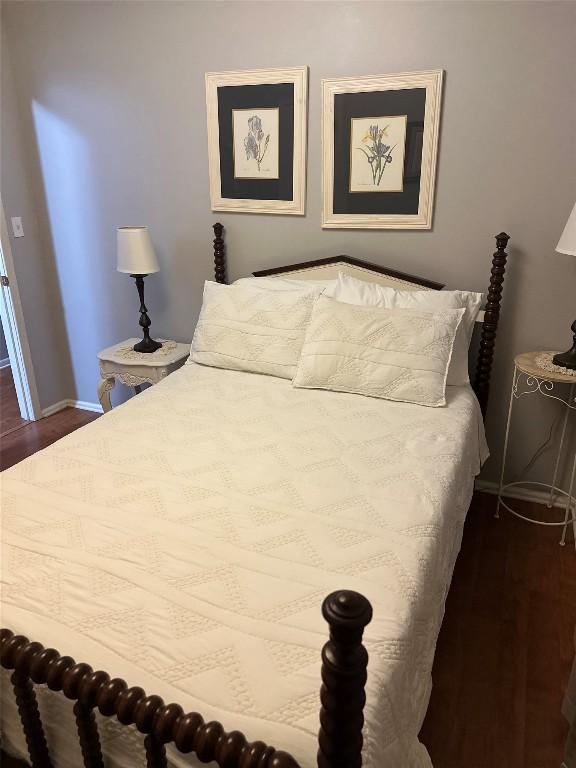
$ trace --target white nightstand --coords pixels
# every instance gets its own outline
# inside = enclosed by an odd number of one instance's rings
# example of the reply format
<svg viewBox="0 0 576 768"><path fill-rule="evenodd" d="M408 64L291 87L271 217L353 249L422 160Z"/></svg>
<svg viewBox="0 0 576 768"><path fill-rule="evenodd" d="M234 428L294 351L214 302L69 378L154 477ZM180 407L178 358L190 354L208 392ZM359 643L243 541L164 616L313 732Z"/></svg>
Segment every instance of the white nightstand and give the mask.
<svg viewBox="0 0 576 768"><path fill-rule="evenodd" d="M133 347L140 339L132 338L104 350L98 353L101 380L98 385L98 397L105 413L111 410L110 393L117 381L133 388L138 394L143 383L155 384L183 365L190 353L190 344L171 341L162 340L162 347L153 353L141 353L133 351Z"/></svg>
<svg viewBox="0 0 576 768"><path fill-rule="evenodd" d="M553 352L533 352L518 355L514 361L515 365L510 399L496 513L496 517L501 506L523 520L541 525L563 526L560 544L564 545L568 525L572 522L576 544L576 498L575 493L576 455L568 459L570 468L572 468L568 491L558 487L557 482L565 445L569 418L576 410L576 374L552 363ZM519 480L505 483L505 472L509 438L514 403L521 398L534 393L555 400L562 404L564 410L553 475L551 483ZM514 510L502 497L509 487L535 486L546 490L548 497L548 508L555 506L556 501L562 498L566 501L563 519L553 522L532 519Z"/></svg>

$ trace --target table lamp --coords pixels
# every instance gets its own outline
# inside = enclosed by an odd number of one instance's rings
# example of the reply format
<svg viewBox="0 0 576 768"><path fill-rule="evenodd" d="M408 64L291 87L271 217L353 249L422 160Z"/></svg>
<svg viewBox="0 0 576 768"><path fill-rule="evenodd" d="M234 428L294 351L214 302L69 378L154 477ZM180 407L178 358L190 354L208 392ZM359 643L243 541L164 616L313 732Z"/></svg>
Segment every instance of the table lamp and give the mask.
<svg viewBox="0 0 576 768"><path fill-rule="evenodd" d="M159 271L159 265L149 234L147 227L119 227L117 231L117 268L119 272L130 274L135 279L140 301L140 315L139 324L143 331L143 339L132 347L136 352L151 353L162 347L161 343L150 338L149 329L151 323L144 301L144 277L148 275Z"/></svg>
<svg viewBox="0 0 576 768"><path fill-rule="evenodd" d="M556 248L556 252L569 255L576 256L576 204L575 204ZM563 353L558 354L553 357L553 363L559 366L571 369L576 369L576 319L572 324L571 329L573 333L573 344L571 349Z"/></svg>

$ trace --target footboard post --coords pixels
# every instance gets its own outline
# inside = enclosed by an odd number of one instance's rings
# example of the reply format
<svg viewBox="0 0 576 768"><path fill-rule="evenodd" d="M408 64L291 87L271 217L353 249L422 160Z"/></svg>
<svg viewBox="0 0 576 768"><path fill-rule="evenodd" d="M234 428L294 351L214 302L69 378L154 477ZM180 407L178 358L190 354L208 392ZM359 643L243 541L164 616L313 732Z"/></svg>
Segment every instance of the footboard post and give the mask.
<svg viewBox="0 0 576 768"><path fill-rule="evenodd" d="M318 768L361 768L363 739L362 732L364 720L363 713L367 675L368 654L362 643L363 630L372 619L372 607L364 596L356 592L343 590L330 594L323 603L322 612L330 628L330 639L322 649L322 677L318 764Z"/></svg>

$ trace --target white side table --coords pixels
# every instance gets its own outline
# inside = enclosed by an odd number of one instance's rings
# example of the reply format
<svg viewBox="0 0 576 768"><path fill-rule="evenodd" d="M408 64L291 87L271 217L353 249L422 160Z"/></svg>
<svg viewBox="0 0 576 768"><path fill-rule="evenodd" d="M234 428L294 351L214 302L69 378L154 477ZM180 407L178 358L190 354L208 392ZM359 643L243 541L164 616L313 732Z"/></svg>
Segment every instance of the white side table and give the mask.
<svg viewBox="0 0 576 768"><path fill-rule="evenodd" d="M533 352L519 355L514 360L515 365L510 398L496 513L497 518L501 506L523 520L541 525L562 526L563 531L560 543L564 546L567 529L570 521L573 525L576 547L576 490L574 476L576 472L576 454L573 459L569 490L563 490L557 486L558 473L563 455L568 423L571 414L576 411L576 375L553 364L551 352ZM510 430L514 401L534 393L559 401L564 409L559 443L551 483L521 480L504 483ZM566 503L563 520L549 522L527 517L514 510L502 497L507 489L516 486L538 486L549 490L548 508L552 508L557 498L561 496L565 497Z"/></svg>
<svg viewBox="0 0 576 768"><path fill-rule="evenodd" d="M162 340L162 347L153 353L141 353L133 351L133 347L140 339L132 338L104 350L98 353L101 380L98 385L98 397L105 413L111 410L110 393L117 381L134 388L135 392L139 393L142 384L146 383L155 384L183 365L190 353L190 344L171 341Z"/></svg>

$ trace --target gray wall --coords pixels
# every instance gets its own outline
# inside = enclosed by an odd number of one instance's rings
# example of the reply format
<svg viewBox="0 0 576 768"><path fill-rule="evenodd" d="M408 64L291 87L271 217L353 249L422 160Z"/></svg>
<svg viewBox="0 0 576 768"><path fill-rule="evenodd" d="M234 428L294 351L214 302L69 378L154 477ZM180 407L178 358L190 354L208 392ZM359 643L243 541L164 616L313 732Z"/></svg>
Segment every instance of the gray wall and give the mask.
<svg viewBox="0 0 576 768"><path fill-rule="evenodd" d="M3 61L12 60L12 94L3 93L2 116L16 104L18 127L4 132L2 189L7 216L23 215L27 236L13 244L43 406L62 396L95 401L97 350L137 331L137 296L130 279L115 272L115 228L120 225L148 224L164 269L147 282L154 334L190 340L199 309L203 279L211 277L211 223L218 217L227 227L231 278L261 267L344 252L445 282L450 286L485 290L495 233L504 228L513 236L488 428L495 456L487 473L493 477L497 468L514 354L525 350L567 347L575 308L576 260L553 251L576 196L576 93L576 4L559 2L467 3L198 2L194 3L3 2L3 17L9 45L3 47ZM434 224L431 232L372 232L322 231L320 225L320 78L436 68L446 70ZM209 203L204 91L205 71L309 64L310 70L308 200L306 217L211 214ZM519 424L514 461L524 463L523 443L545 438L553 412L534 405L536 417ZM45 342L56 348L57 363L41 350Z"/></svg>
<svg viewBox="0 0 576 768"><path fill-rule="evenodd" d="M74 396L67 330L65 325L57 273L55 269L50 225L46 214L44 186L39 164L34 128L31 118L31 99L26 91L17 92L22 82L15 73L10 52L20 44L13 33L8 36L10 10L3 4L0 8L2 24L1 69L1 138L0 169L1 196L9 228L11 216L22 215L25 234L23 238L11 239L11 248L38 387L41 407L47 407L64 399Z"/></svg>

